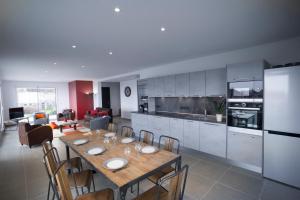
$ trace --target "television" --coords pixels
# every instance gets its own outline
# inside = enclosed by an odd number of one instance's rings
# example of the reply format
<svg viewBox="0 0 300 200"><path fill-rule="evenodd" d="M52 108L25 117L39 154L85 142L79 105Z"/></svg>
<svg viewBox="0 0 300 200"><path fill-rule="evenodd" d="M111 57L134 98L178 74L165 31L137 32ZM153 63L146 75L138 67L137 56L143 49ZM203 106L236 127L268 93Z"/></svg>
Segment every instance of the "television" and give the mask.
<svg viewBox="0 0 300 200"><path fill-rule="evenodd" d="M24 108L22 107L17 107L13 108L9 108L9 118L12 119L23 117L24 117Z"/></svg>

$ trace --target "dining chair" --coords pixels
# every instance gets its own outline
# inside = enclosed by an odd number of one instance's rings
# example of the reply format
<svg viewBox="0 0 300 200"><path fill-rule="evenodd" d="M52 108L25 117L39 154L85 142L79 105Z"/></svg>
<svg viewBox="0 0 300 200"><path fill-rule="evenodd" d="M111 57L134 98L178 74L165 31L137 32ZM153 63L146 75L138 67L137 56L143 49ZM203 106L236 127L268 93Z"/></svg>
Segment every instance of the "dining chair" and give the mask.
<svg viewBox="0 0 300 200"><path fill-rule="evenodd" d="M178 154L179 154L180 148L180 141L176 138L164 135L161 135L159 139L159 148L163 148L164 150ZM168 165L170 166L167 166L162 169L155 174L147 178L150 180L150 181L157 184L160 179L166 175L176 170L175 169L172 165Z"/></svg>
<svg viewBox="0 0 300 200"><path fill-rule="evenodd" d="M108 127L108 131L111 132L117 133L118 131L118 129L117 124L113 123L109 123Z"/></svg>
<svg viewBox="0 0 300 200"><path fill-rule="evenodd" d="M141 130L139 134L139 141L145 143L149 145L153 145L154 139L154 133L151 132L146 130Z"/></svg>
<svg viewBox="0 0 300 200"><path fill-rule="evenodd" d="M52 180L53 178L57 184L57 192L62 200L73 200L73 198L72 193L70 188L71 184L70 184L68 176L66 173L65 167L67 163L67 161L61 162L54 172L52 176ZM76 200L113 200L114 198L114 193L112 189L107 188L102 190L95 192L79 195L77 195ZM72 171L70 175L74 175ZM74 180L76 180L75 177Z"/></svg>
<svg viewBox="0 0 300 200"><path fill-rule="evenodd" d="M132 128L127 126L122 126L121 132L121 136L124 137L135 137L135 136L134 132Z"/></svg>
<svg viewBox="0 0 300 200"><path fill-rule="evenodd" d="M186 165L181 168L181 169L170 175L163 178L159 181L159 184L151 188L134 199L136 200L181 200L183 199L186 183L188 172L189 167L190 166Z"/></svg>
<svg viewBox="0 0 300 200"><path fill-rule="evenodd" d="M81 188L82 195L84 193L83 189L86 188L88 189L88 192L90 192L90 188L91 184L93 185L93 189L95 192L95 185L92 170L86 169L88 170L84 170L82 164L80 157L77 157L70 159L67 163L65 167L66 170L73 173L73 177L72 177L69 172L68 177L71 187L75 188L77 191L77 187ZM52 160L56 163L56 165L66 161L60 161L59 154L58 155L57 150L55 151L51 151L51 158L48 158ZM57 149L51 145L53 144L46 142L43 143L43 147L44 155L48 155L50 150L52 149ZM50 190L48 186L48 195L49 197ZM49 173L51 176L51 170Z"/></svg>

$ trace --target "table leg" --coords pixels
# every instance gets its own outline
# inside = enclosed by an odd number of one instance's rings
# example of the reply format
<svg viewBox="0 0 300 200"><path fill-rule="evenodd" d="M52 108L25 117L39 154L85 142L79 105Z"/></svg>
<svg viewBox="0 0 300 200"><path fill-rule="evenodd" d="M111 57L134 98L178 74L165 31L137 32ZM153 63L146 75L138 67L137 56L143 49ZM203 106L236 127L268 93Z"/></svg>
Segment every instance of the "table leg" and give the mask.
<svg viewBox="0 0 300 200"><path fill-rule="evenodd" d="M124 186L119 189L120 196L120 200L125 200L126 199L126 195L128 187Z"/></svg>
<svg viewBox="0 0 300 200"><path fill-rule="evenodd" d="M74 130L77 130L77 124L74 124Z"/></svg>
<svg viewBox="0 0 300 200"><path fill-rule="evenodd" d="M59 126L61 134L63 131L63 126Z"/></svg>
<svg viewBox="0 0 300 200"><path fill-rule="evenodd" d="M67 160L70 160L70 153L69 146L68 145L64 146L66 147L66 156Z"/></svg>

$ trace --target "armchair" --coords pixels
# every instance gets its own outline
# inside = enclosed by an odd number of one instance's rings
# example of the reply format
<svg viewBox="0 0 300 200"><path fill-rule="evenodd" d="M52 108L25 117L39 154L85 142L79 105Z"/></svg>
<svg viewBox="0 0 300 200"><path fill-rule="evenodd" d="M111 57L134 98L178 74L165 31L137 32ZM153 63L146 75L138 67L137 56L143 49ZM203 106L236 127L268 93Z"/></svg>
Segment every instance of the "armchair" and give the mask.
<svg viewBox="0 0 300 200"><path fill-rule="evenodd" d="M74 120L75 120L75 111L71 109L65 109L61 112L63 113L58 113L57 116L57 120L59 121Z"/></svg>
<svg viewBox="0 0 300 200"><path fill-rule="evenodd" d="M33 124L36 125L49 124L49 115L43 112L36 112L38 113L34 113L33 118L33 122L34 120Z"/></svg>
<svg viewBox="0 0 300 200"><path fill-rule="evenodd" d="M53 139L53 135L52 128L49 126L33 125L29 125L31 124L25 122L21 122L20 121L18 131L19 129L19 140L21 144L21 145L25 144L29 146L31 148L32 145L37 145L42 144L42 142L46 139L48 139L50 141L54 140Z"/></svg>
<svg viewBox="0 0 300 200"><path fill-rule="evenodd" d="M103 129L108 130L109 122L110 118L109 116L105 116L103 117L99 117L95 118L90 121L90 129L93 130L98 130Z"/></svg>

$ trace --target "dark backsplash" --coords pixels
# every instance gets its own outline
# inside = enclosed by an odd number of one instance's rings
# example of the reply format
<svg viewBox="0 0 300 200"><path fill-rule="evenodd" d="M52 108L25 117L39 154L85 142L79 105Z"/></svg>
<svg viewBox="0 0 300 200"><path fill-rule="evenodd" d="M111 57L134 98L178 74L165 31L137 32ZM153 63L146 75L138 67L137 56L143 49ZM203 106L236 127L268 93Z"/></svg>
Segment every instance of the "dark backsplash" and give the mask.
<svg viewBox="0 0 300 200"><path fill-rule="evenodd" d="M221 103L219 102L225 101L225 97L165 97L161 98L157 97L156 99L155 97L155 111L159 112L160 111L164 111L169 112L199 114L204 114L206 108L208 116L209 115L214 115L217 113L216 110L216 104ZM224 108L224 113L222 114L225 114L225 110Z"/></svg>

